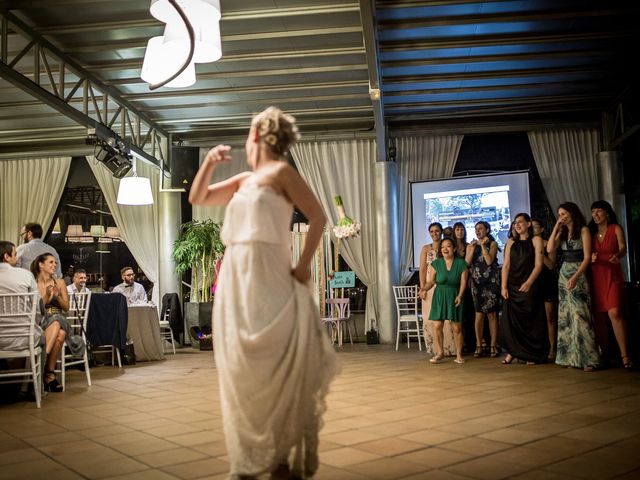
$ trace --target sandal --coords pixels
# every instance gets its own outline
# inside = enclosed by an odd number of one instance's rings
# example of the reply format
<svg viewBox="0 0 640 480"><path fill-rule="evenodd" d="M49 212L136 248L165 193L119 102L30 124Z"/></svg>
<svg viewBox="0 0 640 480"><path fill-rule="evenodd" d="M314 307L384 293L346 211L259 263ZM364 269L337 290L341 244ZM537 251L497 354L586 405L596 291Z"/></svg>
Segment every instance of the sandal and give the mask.
<svg viewBox="0 0 640 480"><path fill-rule="evenodd" d="M595 366L591 365L588 365L583 368L583 371L587 372L591 372L595 371Z"/></svg>
<svg viewBox="0 0 640 480"><path fill-rule="evenodd" d="M454 362L458 364L463 364L465 363L465 359L463 358L458 358L454 359Z"/></svg>
<svg viewBox="0 0 640 480"><path fill-rule="evenodd" d="M477 346L473 355L476 358L478 358L482 356L482 348L481 346Z"/></svg>
<svg viewBox="0 0 640 480"><path fill-rule="evenodd" d="M54 378L48 382L43 380L44 391L54 393L59 393L63 391L63 387L57 380L55 376L55 371L45 371L45 377L50 376Z"/></svg>
<svg viewBox="0 0 640 480"><path fill-rule="evenodd" d="M437 354L430 358L430 363L435 363L433 364L441 363L444 361L444 357L441 355Z"/></svg>
<svg viewBox="0 0 640 480"><path fill-rule="evenodd" d="M491 346L490 349L490 358L495 358L498 356L497 347L495 346Z"/></svg>
<svg viewBox="0 0 640 480"><path fill-rule="evenodd" d="M622 358L623 368L626 370L631 370L635 367L633 363L630 355L623 355Z"/></svg>
<svg viewBox="0 0 640 480"><path fill-rule="evenodd" d="M507 365L512 363L515 357L514 358L511 354L507 354L507 356L503 359L501 363Z"/></svg>

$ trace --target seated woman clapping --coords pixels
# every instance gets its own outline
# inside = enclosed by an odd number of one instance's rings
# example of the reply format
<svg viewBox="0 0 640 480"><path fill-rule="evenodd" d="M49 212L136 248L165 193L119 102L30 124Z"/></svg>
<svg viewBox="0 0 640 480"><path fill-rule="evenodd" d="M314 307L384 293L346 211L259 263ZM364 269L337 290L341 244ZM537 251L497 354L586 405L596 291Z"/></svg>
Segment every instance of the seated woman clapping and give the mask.
<svg viewBox="0 0 640 480"><path fill-rule="evenodd" d="M42 316L40 325L44 332L45 338L46 359L44 381L45 390L51 392L62 392L62 387L57 380L54 371L56 363L61 354L68 329L66 313L69 309L69 300L66 286L63 279L56 279L55 274L57 263L54 256L48 252L38 256L31 264L31 270L36 280L42 301Z"/></svg>

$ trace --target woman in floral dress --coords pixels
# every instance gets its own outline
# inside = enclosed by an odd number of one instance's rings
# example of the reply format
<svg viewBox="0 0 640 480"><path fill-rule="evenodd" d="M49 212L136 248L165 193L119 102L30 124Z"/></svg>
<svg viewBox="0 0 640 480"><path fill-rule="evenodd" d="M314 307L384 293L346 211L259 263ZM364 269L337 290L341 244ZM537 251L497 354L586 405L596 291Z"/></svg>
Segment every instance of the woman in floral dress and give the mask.
<svg viewBox="0 0 640 480"><path fill-rule="evenodd" d="M476 346L474 357L482 356L482 343L485 315L488 319L490 335L490 357L497 357L497 339L498 327L497 314L500 304L500 270L497 260L498 244L490 233L490 226L488 222L480 221L475 226L477 240L471 241L467 247L466 261L470 268L471 288L475 313L475 324Z"/></svg>
<svg viewBox="0 0 640 480"><path fill-rule="evenodd" d="M567 202L558 206L558 218L547 244L547 252L553 257L558 248L562 253L562 265L559 272L558 288L559 290L556 364L569 367L582 368L586 371L591 371L599 365L600 361L598 349L596 345L595 334L591 319L589 285L586 274L591 261L592 238L583 215L575 203Z"/></svg>

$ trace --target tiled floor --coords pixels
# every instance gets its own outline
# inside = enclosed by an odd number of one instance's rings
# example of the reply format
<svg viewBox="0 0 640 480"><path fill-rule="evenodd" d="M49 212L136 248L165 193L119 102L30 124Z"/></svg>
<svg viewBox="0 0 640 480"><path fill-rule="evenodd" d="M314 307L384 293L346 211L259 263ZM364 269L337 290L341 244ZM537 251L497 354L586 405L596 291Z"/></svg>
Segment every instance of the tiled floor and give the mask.
<svg viewBox="0 0 640 480"><path fill-rule="evenodd" d="M438 365L429 364L424 353L381 346L358 345L340 350L344 373L333 383L321 444L321 467L315 479L413 479L445 480L514 478L519 479L640 479L640 374L614 370L589 373L553 366L501 365L497 359L470 359L462 366L451 361ZM184 349L162 362L141 363L120 370L108 366L92 369L93 387L87 387L80 372L70 373L67 393L48 395L39 411L32 402L0 406L0 479L173 479L226 478L228 467L223 439L212 353Z"/></svg>

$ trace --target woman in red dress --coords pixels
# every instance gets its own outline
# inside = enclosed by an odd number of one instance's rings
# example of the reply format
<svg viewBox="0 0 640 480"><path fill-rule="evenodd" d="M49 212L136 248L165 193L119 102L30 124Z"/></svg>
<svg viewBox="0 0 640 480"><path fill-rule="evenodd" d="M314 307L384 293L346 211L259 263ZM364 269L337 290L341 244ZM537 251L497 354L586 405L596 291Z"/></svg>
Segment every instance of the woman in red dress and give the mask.
<svg viewBox="0 0 640 480"><path fill-rule="evenodd" d="M595 327L596 337L605 359L608 348L608 330L606 322L608 317L611 321L613 329L620 351L624 368L631 369L633 364L627 348L627 327L622 312L622 291L624 282L620 260L626 253L626 247L624 233L617 220L617 216L608 202L603 200L598 200L591 205L592 220L589 225L593 238L593 248L591 261L592 285L592 306L595 319Z"/></svg>

